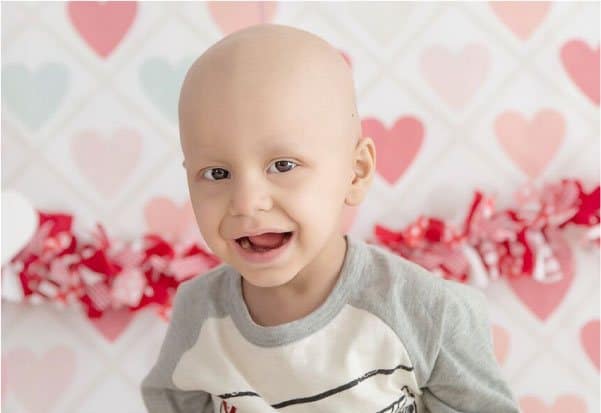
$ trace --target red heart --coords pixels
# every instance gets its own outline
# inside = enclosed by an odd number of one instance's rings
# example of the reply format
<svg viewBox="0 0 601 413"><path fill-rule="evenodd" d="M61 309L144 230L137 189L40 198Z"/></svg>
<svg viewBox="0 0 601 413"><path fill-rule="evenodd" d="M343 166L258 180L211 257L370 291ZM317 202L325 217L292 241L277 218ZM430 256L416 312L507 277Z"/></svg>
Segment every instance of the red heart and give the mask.
<svg viewBox="0 0 601 413"><path fill-rule="evenodd" d="M397 119L393 127L388 130L378 119L372 118L367 118L362 121L362 127L363 135L371 137L374 141L376 148L376 168L379 174L390 184L394 184L397 180L406 170L414 160L422 144L424 137L424 127L421 121L414 117L410 116L406 116Z"/></svg>
<svg viewBox="0 0 601 413"><path fill-rule="evenodd" d="M82 37L94 51L105 59L115 48L121 41L131 26L136 16L137 10L137 2L111 2L80 1L76 2L69 2L67 6L70 20L73 25Z"/></svg>
<svg viewBox="0 0 601 413"><path fill-rule="evenodd" d="M600 367L600 319L596 319L590 321L585 324L580 333L580 337L581 343L585 351L589 358L597 368L599 371Z"/></svg>
<svg viewBox="0 0 601 413"><path fill-rule="evenodd" d="M542 283L526 276L508 279L508 283L514 292L520 299L539 319L544 321L561 303L572 284L574 271L573 259L570 247L559 231L553 232L549 231L549 244L560 266L563 278L557 282L547 283Z"/></svg>
<svg viewBox="0 0 601 413"><path fill-rule="evenodd" d="M571 40L563 45L560 52L562 64L572 80L588 98L598 105L600 104L600 45L594 50L581 40Z"/></svg>
<svg viewBox="0 0 601 413"><path fill-rule="evenodd" d="M120 336L135 316L134 312L127 309L122 309L118 310L106 310L101 317L90 319L92 324L108 341L113 342Z"/></svg>

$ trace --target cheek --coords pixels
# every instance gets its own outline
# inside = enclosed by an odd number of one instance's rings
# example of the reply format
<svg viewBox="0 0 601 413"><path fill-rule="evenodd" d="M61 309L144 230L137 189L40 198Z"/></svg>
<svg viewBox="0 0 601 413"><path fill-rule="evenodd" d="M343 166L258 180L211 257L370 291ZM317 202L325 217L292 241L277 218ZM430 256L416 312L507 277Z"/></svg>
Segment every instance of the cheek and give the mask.
<svg viewBox="0 0 601 413"><path fill-rule="evenodd" d="M205 239L214 237L218 227L218 225L221 220L220 211L222 211L217 202L212 201L207 201L206 198L202 200L199 200L192 197L193 207L194 212L197 224L200 231Z"/></svg>
<svg viewBox="0 0 601 413"><path fill-rule="evenodd" d="M348 189L348 176L345 175L341 165L334 165L331 167L323 168L319 173L317 178L313 185L313 193L322 201L318 203L324 204L338 206L345 196Z"/></svg>
<svg viewBox="0 0 601 413"><path fill-rule="evenodd" d="M347 190L342 174L334 175L332 171L327 171L323 170L313 175L311 179L305 179L291 191L290 190L285 200L288 210L293 217L303 220L307 223L331 219L331 214L339 214L342 207Z"/></svg>

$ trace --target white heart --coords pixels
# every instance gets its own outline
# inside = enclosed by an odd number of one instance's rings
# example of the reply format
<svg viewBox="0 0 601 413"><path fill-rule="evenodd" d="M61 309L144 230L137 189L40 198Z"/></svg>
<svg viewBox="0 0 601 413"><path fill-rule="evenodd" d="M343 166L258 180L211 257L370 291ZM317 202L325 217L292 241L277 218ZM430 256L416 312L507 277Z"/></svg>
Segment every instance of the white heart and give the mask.
<svg viewBox="0 0 601 413"><path fill-rule="evenodd" d="M39 219L37 211L33 208L29 201L16 191L10 190L2 191L1 203L2 207L1 254L1 262L3 266L10 261L32 238L38 226Z"/></svg>

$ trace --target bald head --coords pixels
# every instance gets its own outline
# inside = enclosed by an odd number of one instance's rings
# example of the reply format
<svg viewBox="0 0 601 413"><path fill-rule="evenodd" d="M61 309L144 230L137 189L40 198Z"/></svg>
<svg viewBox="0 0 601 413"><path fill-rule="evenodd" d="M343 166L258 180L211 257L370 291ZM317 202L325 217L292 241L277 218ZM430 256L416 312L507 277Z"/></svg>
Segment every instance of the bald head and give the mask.
<svg viewBox="0 0 601 413"><path fill-rule="evenodd" d="M321 139L327 138L337 145L344 144L352 147L361 134L360 121L356 107L354 86L351 69L338 50L322 39L306 31L283 25L261 24L238 31L224 38L205 51L191 66L183 83L179 101L180 135L184 149L203 131L205 140L220 139L224 133L245 134L249 122L261 123L267 133L277 134L286 133L286 128L294 128L300 133L316 133L315 128L321 128Z"/></svg>
<svg viewBox="0 0 601 413"><path fill-rule="evenodd" d="M340 235L344 206L357 206L365 196L375 170L375 146L370 137L361 137L360 120L356 110L354 86L350 68L338 50L311 33L283 25L265 24L241 30L221 40L204 52L191 66L183 82L179 104L179 127L190 196L199 229L210 248L224 261L238 264L241 273L261 286L270 287L291 279L302 272L321 275L329 271L326 267L341 260L331 258L345 247ZM261 228L281 229L295 234L290 247L273 266L249 266L231 243L243 232Z"/></svg>

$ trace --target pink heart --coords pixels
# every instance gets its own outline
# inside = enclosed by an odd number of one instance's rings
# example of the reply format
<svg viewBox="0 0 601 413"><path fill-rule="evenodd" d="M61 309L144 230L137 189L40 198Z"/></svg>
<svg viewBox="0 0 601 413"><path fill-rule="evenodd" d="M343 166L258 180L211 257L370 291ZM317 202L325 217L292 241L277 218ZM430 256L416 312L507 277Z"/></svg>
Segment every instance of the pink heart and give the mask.
<svg viewBox="0 0 601 413"><path fill-rule="evenodd" d="M596 319L590 321L585 324L580 333L580 337L581 343L585 351L589 358L597 368L599 371L600 367L600 319Z"/></svg>
<svg viewBox="0 0 601 413"><path fill-rule="evenodd" d="M560 305L569 289L572 284L574 271L573 258L569 245L558 230L548 232L550 242L549 244L552 251L560 266L563 277L561 280L550 283L542 283L526 276L507 279L509 285L518 297L539 319L543 321Z"/></svg>
<svg viewBox="0 0 601 413"><path fill-rule="evenodd" d="M522 396L519 401L520 411L523 413L587 413L588 409L585 401L580 397L575 395L571 395L562 395L557 397L553 405L549 406L537 397L533 396Z"/></svg>
<svg viewBox="0 0 601 413"><path fill-rule="evenodd" d="M490 66L489 52L486 46L477 44L469 44L464 46L463 50L457 53L450 52L444 46L438 45L430 47L423 52L420 60L420 64L423 75L431 86L448 105L454 108L460 108L464 106L480 87L485 78Z"/></svg>
<svg viewBox="0 0 601 413"><path fill-rule="evenodd" d="M121 41L131 26L137 14L137 2L107 2L85 1L80 2L70 1L67 6L69 17L73 25L82 37L95 52L105 59Z"/></svg>
<svg viewBox="0 0 601 413"><path fill-rule="evenodd" d="M525 120L523 115L515 111L507 111L495 118L494 127L497 138L507 155L531 178L535 178L540 174L555 155L564 139L565 131L565 122L561 114L551 109L538 111L531 121Z"/></svg>
<svg viewBox="0 0 601 413"><path fill-rule="evenodd" d="M135 315L135 313L125 308L117 310L106 310L101 317L90 319L91 324L109 341L113 342L120 336L133 319Z"/></svg>
<svg viewBox="0 0 601 413"><path fill-rule="evenodd" d="M93 130L83 131L73 136L71 143L71 152L74 160L83 175L94 185L95 189L107 197L113 197L122 187L127 177L134 169L140 156L142 145L142 137L134 131L122 129L115 132L110 139L104 139L100 137L99 133Z"/></svg>
<svg viewBox="0 0 601 413"><path fill-rule="evenodd" d="M209 1L208 6L210 14L225 36L233 32L252 25L271 22L275 15L277 8L277 2L235 2L237 1L223 2Z"/></svg>
<svg viewBox="0 0 601 413"><path fill-rule="evenodd" d="M551 6L550 2L543 2L525 1L521 2L509 1L495 1L489 3L493 11L502 22L518 37L523 40L529 38L532 33L541 23L549 12Z"/></svg>
<svg viewBox="0 0 601 413"><path fill-rule="evenodd" d="M57 346L47 351L40 357L28 348L16 348L2 355L3 369L6 365L5 373L7 382L6 386L12 389L20 403L30 412L34 413L51 411L56 403L67 389L73 380L76 364L76 355L70 348L63 346Z"/></svg>
<svg viewBox="0 0 601 413"><path fill-rule="evenodd" d="M498 325L494 324L492 327L492 332L494 351L496 359L499 364L504 364L509 348L510 337L508 331L504 328Z"/></svg>
<svg viewBox="0 0 601 413"><path fill-rule="evenodd" d="M144 208L144 212L149 231L159 235L169 242L181 241L179 242L187 241L192 232L197 233L197 228L193 208L189 201L185 202L178 207L174 202L165 197L155 197L148 202Z"/></svg>
<svg viewBox="0 0 601 413"><path fill-rule="evenodd" d="M363 135L371 137L374 141L377 153L376 169L381 176L390 184L394 184L414 160L422 144L424 137L424 127L421 121L414 117L406 116L397 119L393 127L388 130L378 119L372 118L367 118L362 121L362 127Z"/></svg>
<svg viewBox="0 0 601 413"><path fill-rule="evenodd" d="M563 66L569 75L571 79L580 89L589 98L598 105L600 104L600 47L593 49L581 40L571 40L563 45L560 53Z"/></svg>

